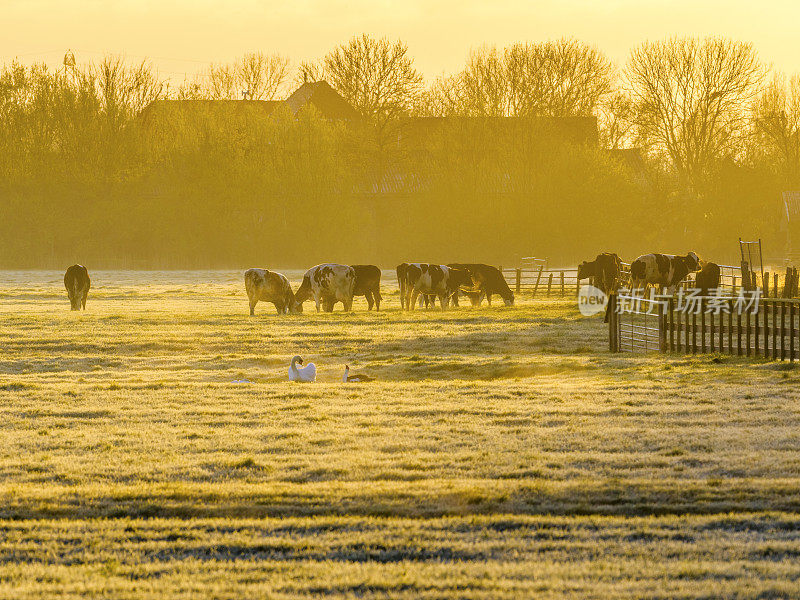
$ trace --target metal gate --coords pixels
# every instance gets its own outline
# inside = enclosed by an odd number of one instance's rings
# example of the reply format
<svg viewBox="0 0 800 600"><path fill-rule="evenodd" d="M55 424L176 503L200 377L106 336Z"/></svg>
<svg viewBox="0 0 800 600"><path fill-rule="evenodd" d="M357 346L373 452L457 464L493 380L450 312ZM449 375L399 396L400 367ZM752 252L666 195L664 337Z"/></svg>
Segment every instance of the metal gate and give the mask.
<svg viewBox="0 0 800 600"><path fill-rule="evenodd" d="M663 300L656 299L653 294L649 298L621 293L614 293L609 296L608 312L609 332L609 349L613 352L635 352L666 351L666 342L665 309Z"/></svg>

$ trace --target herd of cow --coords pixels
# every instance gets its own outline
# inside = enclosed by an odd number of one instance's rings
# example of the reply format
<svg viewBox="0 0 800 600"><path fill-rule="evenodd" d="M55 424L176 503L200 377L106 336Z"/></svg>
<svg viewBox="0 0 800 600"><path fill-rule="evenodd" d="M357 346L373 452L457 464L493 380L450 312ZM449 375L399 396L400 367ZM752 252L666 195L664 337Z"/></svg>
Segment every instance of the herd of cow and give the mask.
<svg viewBox="0 0 800 600"><path fill-rule="evenodd" d="M314 266L306 272L298 289L294 291L285 275L265 269L251 268L244 273L245 287L249 300L250 314L254 316L256 304L260 301L273 303L279 314L300 313L304 302L313 299L318 311L332 312L335 304L341 301L345 311L351 311L354 296L365 296L369 309L380 310L381 296L381 271L376 265L348 265L327 263ZM434 307L438 298L442 310L446 309L451 301L457 307L459 295L468 297L475 307L485 298L491 306L492 295L499 295L507 306L514 305L514 296L500 270L490 265L473 263L463 263L443 265L423 263L403 263L396 267L402 309L414 310L417 304ZM73 311L84 308L91 282L86 268L81 265L73 265L67 269L64 280Z"/></svg>
<svg viewBox="0 0 800 600"><path fill-rule="evenodd" d="M283 273L253 267L245 272L244 279L252 316L259 301L273 303L279 314L302 312L303 303L313 298L317 311L332 312L335 304L341 301L345 311L351 311L354 296L364 296L370 309L380 310L381 296L381 271L376 265L348 265L328 263L314 266L306 272L296 293ZM514 305L514 295L500 270L490 265L477 263L453 263L445 265L422 263L401 263L396 269L402 309L414 310L417 305L435 307L437 299L443 311L451 304L458 306L460 296L468 297L473 306L479 306L484 298L491 307L492 295L499 295L507 306ZM696 286L704 293L719 286L720 268L717 264L700 260L695 252L682 256L651 253L640 256L630 264L630 287L636 290L650 285L667 288L671 293L691 272L696 272ZM601 253L595 260L582 262L578 268L577 279L590 279L595 286L609 294L626 283L620 257L613 253ZM65 272L64 281L73 310L84 309L91 282L86 267L74 264Z"/></svg>
<svg viewBox="0 0 800 600"><path fill-rule="evenodd" d="M607 294L618 289L627 284L631 289L645 289L650 286L667 288L668 293L674 294L677 286L691 273L696 272L695 285L704 296L710 290L718 288L720 283L720 268L718 264L701 260L695 252L690 252L684 256L653 253L640 256L630 264L630 282L623 275L622 263L618 255L611 253L602 253L592 261L585 261L578 266L577 280L590 278L594 285Z"/></svg>

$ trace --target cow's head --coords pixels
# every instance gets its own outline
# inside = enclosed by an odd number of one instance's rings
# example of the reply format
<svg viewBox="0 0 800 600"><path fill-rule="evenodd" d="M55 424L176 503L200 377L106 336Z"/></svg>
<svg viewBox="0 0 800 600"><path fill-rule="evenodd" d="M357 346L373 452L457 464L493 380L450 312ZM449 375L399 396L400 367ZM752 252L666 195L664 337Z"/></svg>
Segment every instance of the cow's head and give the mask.
<svg viewBox="0 0 800 600"><path fill-rule="evenodd" d="M448 279L446 283L449 290L457 290L463 286L471 286L473 283L468 271L463 269L451 268L450 267Z"/></svg>
<svg viewBox="0 0 800 600"><path fill-rule="evenodd" d="M505 306L514 306L515 297L514 296L513 291L509 297L505 297L503 298Z"/></svg>
<svg viewBox="0 0 800 600"><path fill-rule="evenodd" d="M690 271L696 271L700 270L701 266L700 262L701 262L698 256L695 252L691 251L685 256L686 264Z"/></svg>
<svg viewBox="0 0 800 600"><path fill-rule="evenodd" d="M588 278L594 276L595 274L596 261L584 261L578 266L577 279L580 280Z"/></svg>

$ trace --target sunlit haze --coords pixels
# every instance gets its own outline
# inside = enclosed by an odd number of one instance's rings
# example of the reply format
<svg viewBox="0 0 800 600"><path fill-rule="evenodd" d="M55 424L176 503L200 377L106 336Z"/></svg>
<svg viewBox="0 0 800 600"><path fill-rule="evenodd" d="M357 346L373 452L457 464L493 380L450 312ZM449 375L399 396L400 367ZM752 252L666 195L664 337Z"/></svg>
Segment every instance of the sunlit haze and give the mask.
<svg viewBox="0 0 800 600"><path fill-rule="evenodd" d="M204 0L117 0L113 1L9 0L3 3L4 34L0 39L0 60L6 62L16 57L26 64L39 60L58 66L66 49L73 49L79 62L94 60L105 53L123 53L130 58L150 57L164 77L177 83L203 69L206 63L231 60L247 51L281 52L296 62L318 58L334 46L361 32L406 40L419 68L428 78L458 69L471 48L483 43L501 46L520 41L538 41L567 36L595 45L617 62L624 62L631 47L645 40L688 35L718 35L754 43L762 60L790 73L796 71L800 47L797 31L800 3L791 1L709 0L511 0L473 1L305 0L292 2L259 0L216 1Z"/></svg>

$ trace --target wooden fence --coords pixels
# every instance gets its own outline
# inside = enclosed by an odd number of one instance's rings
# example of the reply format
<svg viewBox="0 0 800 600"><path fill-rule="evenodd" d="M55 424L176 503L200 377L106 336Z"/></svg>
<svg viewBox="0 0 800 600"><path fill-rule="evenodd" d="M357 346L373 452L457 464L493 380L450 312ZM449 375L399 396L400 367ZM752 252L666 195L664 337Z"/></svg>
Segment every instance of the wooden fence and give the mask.
<svg viewBox="0 0 800 600"><path fill-rule="evenodd" d="M655 350L688 354L703 353L720 353L777 360L800 360L800 299L770 298L759 297L757 301L751 296L739 297L723 296L692 299L691 310L683 310L688 304L676 297L658 300L645 299L637 305L635 297L613 294L609 298L609 349L614 352ZM633 303L624 312L620 312L621 303Z"/></svg>
<svg viewBox="0 0 800 600"><path fill-rule="evenodd" d="M581 282L577 278L577 268L547 269L543 265L533 268L507 268L499 267L510 287L517 295L524 293L536 297L543 298L547 297L572 298L576 297L579 291Z"/></svg>

